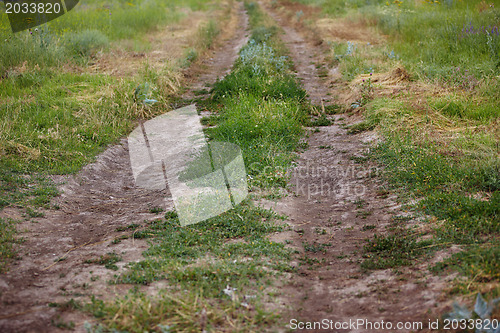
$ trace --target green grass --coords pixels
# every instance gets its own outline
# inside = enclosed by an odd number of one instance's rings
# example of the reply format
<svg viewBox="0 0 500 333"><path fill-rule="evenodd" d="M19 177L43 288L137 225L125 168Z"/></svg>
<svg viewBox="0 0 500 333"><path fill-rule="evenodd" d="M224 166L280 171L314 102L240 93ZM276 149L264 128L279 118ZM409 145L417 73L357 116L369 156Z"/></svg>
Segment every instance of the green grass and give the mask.
<svg viewBox="0 0 500 333"><path fill-rule="evenodd" d="M13 248L14 244L19 241L15 237L15 221L10 219L6 219L0 218L0 273L4 272L7 268L8 263L15 257L15 252Z"/></svg>
<svg viewBox="0 0 500 333"><path fill-rule="evenodd" d="M206 131L210 139L238 144L242 149L247 171L252 178L251 183L258 186L271 187L276 185L286 186L285 171L295 157L295 150L298 149L303 131L302 126L307 120L307 106L305 102L306 94L291 72L291 64L286 55L286 51L277 34L278 30L271 20L263 14L254 2L246 3L252 29L252 34L249 44L242 49L232 72L221 81L217 82L211 92L212 97L205 107L215 112L211 122L217 126Z"/></svg>
<svg viewBox="0 0 500 333"><path fill-rule="evenodd" d="M324 254L328 253L326 248L331 246L331 243L324 243L326 244L318 243L315 242L311 244L305 243L303 243L304 250L307 252L317 253L320 252Z"/></svg>
<svg viewBox="0 0 500 333"><path fill-rule="evenodd" d="M91 264L93 263L103 265L108 269L114 270L118 270L118 266L115 265L116 263L121 261L122 259L120 256L113 252L111 252L106 254L99 257L99 259L94 259L86 260L85 263Z"/></svg>
<svg viewBox="0 0 500 333"><path fill-rule="evenodd" d="M50 198L58 194L58 192L53 183L48 179L42 176L33 175L31 176L26 176L6 167L2 167L0 174L0 209L8 206L19 207L23 207L30 206L36 208L40 207L49 208Z"/></svg>
<svg viewBox="0 0 500 333"><path fill-rule="evenodd" d="M353 125L350 125L348 130L348 134L357 134L362 132L371 130L375 128L375 124L369 121L363 121Z"/></svg>
<svg viewBox="0 0 500 333"><path fill-rule="evenodd" d="M0 98L8 102L0 105L0 151L3 155L2 164L23 172L43 171L53 173L65 173L77 171L94 156L110 143L115 141L129 132L137 115L129 111L133 101L131 96L134 86L132 82L121 81L104 75L76 74L58 74L51 70L41 70L10 77L0 83ZM33 96L26 101L25 96Z"/></svg>
<svg viewBox="0 0 500 333"><path fill-rule="evenodd" d="M254 207L249 203L245 203L228 212L191 227L181 227L177 218L168 213L165 218L152 222L145 231L151 239L152 245L144 254L147 259L131 266L131 270L121 276L119 282L126 283L147 284L160 279L167 279L182 286L201 287L208 290L204 293L214 292L218 293L230 282L237 284L243 283L245 274L238 272L244 270L246 263L232 263L238 258L258 256L263 260L260 264L264 264L267 255L273 259L286 258L289 252L280 244L269 242L264 236L283 229L270 221L278 217L270 211ZM220 269L232 272L233 276L221 278L213 275L209 270L211 259L219 259ZM206 267L188 267L193 264L207 259ZM250 277L251 271L261 266L253 261L247 269ZM234 239L240 240L235 243L225 243ZM273 267L276 263L270 262L268 267Z"/></svg>
<svg viewBox="0 0 500 333"><path fill-rule="evenodd" d="M500 13L498 9L499 1L494 1L496 8L482 7L479 1L452 1L451 7L445 4L433 5L425 4L418 6L411 2L405 2L401 9L394 6L383 12L378 8L373 11L373 17L383 32L390 33L393 39L394 50L408 67L415 70L428 77L436 77L450 78L458 67L467 69L469 73L478 78L488 75L498 75L500 68L500 36L495 32L490 31L496 26L498 30ZM418 71L417 66L421 60L425 65ZM464 80L467 80L468 74L462 74ZM468 31L472 25L474 32ZM487 34L484 27L489 27ZM367 11L372 12L372 8Z"/></svg>
<svg viewBox="0 0 500 333"><path fill-rule="evenodd" d="M476 154L455 156L442 153L441 147L428 140L421 142L410 135L402 138L385 133L385 141L378 146L373 155L386 167L387 180L395 187L401 189L405 199L422 198L413 208L441 222L429 225L433 229L431 241L438 246L442 244L449 246L453 244L473 244L472 247L466 247L464 252L454 259L450 265L462 272L474 262L478 270L489 271L490 267L495 266L498 259L494 250L498 241L500 226L500 198L498 170L498 161L491 157L478 159ZM480 260L480 252L472 249L492 249L494 255L484 257ZM404 242L407 236L401 234L397 236L387 236L397 242ZM372 265L369 260L365 266L380 268L380 265ZM492 275L492 281L500 282L496 275ZM480 289L481 285L473 285ZM399 248L405 247L400 243ZM423 254L416 252L416 256ZM392 252L388 250L385 255Z"/></svg>
<svg viewBox="0 0 500 333"><path fill-rule="evenodd" d="M295 157L294 151L298 148L300 138L303 131L301 124L305 118L305 114L301 106L297 101L288 99L282 100L271 99L267 100L260 96L242 94L237 97L230 97L225 99L225 107L219 111L216 121L217 127L209 129L208 134L211 139L238 144L242 149L247 171L254 178L253 183L259 186L272 186L278 184L285 187L286 181L284 172L278 172L286 169Z"/></svg>
<svg viewBox="0 0 500 333"><path fill-rule="evenodd" d="M71 60L75 56L91 56L95 51L108 47L110 42L122 39L143 39L146 34L157 29L166 24L174 24L187 15L185 11L178 10L182 8L189 8L193 10L206 10L217 4L206 1L170 1L166 2L155 0L150 1L138 0L124 2L115 0L99 1L94 0L81 3L71 11L57 19L38 27L36 32L31 35L27 30L13 35L6 15L0 16L0 39L4 42L0 51L0 76L4 76L10 68L26 63L30 67L37 65L41 67L60 65ZM4 11L3 3L0 7Z"/></svg>
<svg viewBox="0 0 500 333"><path fill-rule="evenodd" d="M141 36L159 26L174 23L183 15L177 7L190 7L194 9L205 9L208 3L204 1L191 1L187 3L172 1L167 4L157 1L105 2L89 1L76 7L73 11L45 25L32 35L27 32L11 35L5 15L0 18L0 38L8 40L0 52L0 74L3 78L0 82L0 155L2 159L0 167L8 174L26 172L68 173L77 171L105 147L130 132L136 119L144 115L144 111L134 104L132 94L139 82L131 79L123 80L99 74L62 73L58 67L64 63L80 64L78 58L88 58L97 51L108 46L110 40ZM167 65L164 71L153 74L146 68L142 76L162 92L171 84L168 80L174 70ZM212 21L200 29L196 49L199 53L210 46L218 32L217 25ZM146 112L147 116L155 115L167 107L165 97L159 98L161 103ZM13 68L22 64L21 68Z"/></svg>
<svg viewBox="0 0 500 333"><path fill-rule="evenodd" d="M468 247L463 251L455 254L449 258L435 265L432 269L436 274L447 272L451 269L457 270L469 279L458 282L452 291L457 292L468 292L476 288L481 288L480 284L497 284L500 279L500 246L498 244L474 245ZM500 290L497 289L494 293L499 294Z"/></svg>
<svg viewBox="0 0 500 333"><path fill-rule="evenodd" d="M425 2L405 1L400 5L392 1L374 0L352 0L348 1L336 0L298 0L297 2L314 6L321 8L324 15L336 17L341 16L357 16L364 21L376 26L385 34L389 36L390 43L387 52L393 58L399 58L406 66L426 77L436 77L448 79L455 77L457 68L461 69L461 75L455 79L468 81L488 75L498 75L500 68L500 37L494 27L499 28L500 4L498 0L486 3L479 0L467 1L444 1L430 4ZM346 57L346 61L356 61L360 65L363 61L363 57ZM489 27L489 34L485 32L485 27ZM494 4L493 8L489 7L490 3ZM348 66L353 69L358 66ZM467 74L462 70L467 69Z"/></svg>
<svg viewBox="0 0 500 333"><path fill-rule="evenodd" d="M324 126L329 126L333 123L332 122L331 120L327 118L325 114L321 114L320 116L315 119L314 119L308 123L308 125L313 127Z"/></svg>
<svg viewBox="0 0 500 333"><path fill-rule="evenodd" d="M367 243L364 247L364 260L360 266L364 269L384 269L412 265L421 257L428 252L427 250L433 242L428 240L424 241L418 239L418 235L403 228L398 228L389 235L380 235L376 234L373 238L368 239Z"/></svg>
<svg viewBox="0 0 500 333"><path fill-rule="evenodd" d="M259 331L264 327L268 327L275 321L275 315L260 311L260 299L250 301L257 305L255 310L248 310L238 302L226 301L214 301L207 299L202 292L194 292L174 294L168 293L162 293L156 297L151 297L139 292L131 292L113 303L106 303L96 299L85 309L101 320L101 324L86 324L87 330L91 332L101 332L111 328L120 331L143 333L145 328L161 332L181 332L220 331L226 329L229 324L229 330L237 332ZM244 295L237 293L240 300Z"/></svg>

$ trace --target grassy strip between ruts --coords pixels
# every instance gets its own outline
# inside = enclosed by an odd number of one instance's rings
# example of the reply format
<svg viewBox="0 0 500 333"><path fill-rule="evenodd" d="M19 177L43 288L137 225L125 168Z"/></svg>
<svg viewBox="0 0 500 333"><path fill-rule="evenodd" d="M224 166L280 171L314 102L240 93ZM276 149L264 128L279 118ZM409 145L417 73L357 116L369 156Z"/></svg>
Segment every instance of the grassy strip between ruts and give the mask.
<svg viewBox="0 0 500 333"><path fill-rule="evenodd" d="M97 331L108 329L125 330L129 332L158 331L195 332L206 331L261 332L263 327L272 327L276 316L262 304L268 300L274 277L292 270L288 262L291 254L284 244L269 241L265 236L284 229L276 222L281 218L271 211L256 207L248 199L230 211L201 223L181 228L175 213L169 211L165 217L149 224L146 229L136 232L134 237L148 237L151 243L143 261L130 265L127 271L116 278L117 283L148 284L158 280L167 280L169 287L155 296L148 296L133 288L126 297L109 302L105 302L95 299L84 308L101 320L100 324L88 329ZM284 185L284 175L270 174L277 166L289 167L302 134L302 125L307 118L307 107L304 103L305 94L291 73L289 61L283 56L284 50L271 19L264 14L255 2L245 3L250 19L252 35L249 43L243 48L231 74L215 84L211 92L211 98L203 103L203 107L213 112L210 123L217 125L206 130L210 139L235 143L240 146L254 186L273 187Z"/></svg>

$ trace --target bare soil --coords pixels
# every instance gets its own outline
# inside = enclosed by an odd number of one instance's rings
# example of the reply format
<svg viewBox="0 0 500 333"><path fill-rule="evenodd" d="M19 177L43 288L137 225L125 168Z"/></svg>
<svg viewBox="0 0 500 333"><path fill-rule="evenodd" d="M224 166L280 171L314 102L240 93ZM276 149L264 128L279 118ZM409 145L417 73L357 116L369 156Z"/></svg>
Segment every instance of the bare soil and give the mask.
<svg viewBox="0 0 500 333"><path fill-rule="evenodd" d="M160 207L167 210L174 208L168 191L152 191L135 187L128 153L127 140L123 139L119 144L112 146L96 158L96 162L84 167L76 176L53 176L62 194L53 200L53 205L60 206L60 210L46 210L45 217L22 221L17 227L24 241L18 248L18 260L14 261L6 274L0 276L0 332L57 332L63 330L56 327L57 323L67 323L73 320L76 332L84 332L83 325L85 321L92 322L92 318L77 312L61 312L57 307L48 307L49 303L63 303L73 299L86 302L92 294L99 298L109 299L125 294L131 285L109 285L108 281L121 272L126 263L142 260L142 254L148 247L146 241L131 238L133 231L116 231L133 223L141 225L159 216L150 212L151 208ZM202 84L209 84L230 70L241 46L246 43L246 33L247 19L241 3L237 3L229 24L223 31L209 58L186 74L186 84L197 90ZM124 67L117 68L116 63L111 65L105 58L98 62L99 70L109 70L111 74L128 75L139 70L139 62L122 54ZM165 42L172 42L172 36L181 41L180 36L192 35L201 20L197 16L190 24L180 25L174 34L169 27L164 32ZM123 259L116 264L120 270L114 271L92 262L109 253L115 253ZM0 212L2 217L10 217L22 220L22 215L18 210L10 208ZM154 293L155 284L145 287L145 292ZM112 241L126 235L130 237L116 244ZM156 52L148 58L161 59ZM155 34L155 40L160 40L161 36ZM184 27L186 31L179 31Z"/></svg>

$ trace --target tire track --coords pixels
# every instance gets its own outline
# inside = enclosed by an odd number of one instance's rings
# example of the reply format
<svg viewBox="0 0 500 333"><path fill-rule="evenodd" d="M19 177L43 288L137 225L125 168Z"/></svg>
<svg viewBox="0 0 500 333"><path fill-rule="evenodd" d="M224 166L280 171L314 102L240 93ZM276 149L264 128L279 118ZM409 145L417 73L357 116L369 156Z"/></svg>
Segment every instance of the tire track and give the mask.
<svg viewBox="0 0 500 333"><path fill-rule="evenodd" d="M79 312L60 312L57 308L47 306L52 302L64 303L71 299L86 301L93 295L99 298L109 299L124 294L130 289L129 285L110 285L106 282L125 268L126 263L142 260L142 252L149 247L146 241L128 238L114 244L113 240L125 235L131 236L131 231L116 231L133 223L144 225L144 221L155 219L157 215L150 212L151 208L160 207L172 210L173 206L168 190L160 191L145 190L135 187L131 169L126 138L120 144L112 146L96 158L96 162L86 166L75 176L53 176L62 194L51 202L61 209L45 211L45 216L34 223L27 221L20 223L19 228L25 241L18 249L20 259L14 262L8 272L0 276L0 332L53 332L64 331L53 326L52 320L76 323L75 332L85 332L83 325L85 320L93 321L91 317ZM205 59L202 68L191 68L187 78L188 91L185 96L193 96L192 91L214 82L220 76L230 71L240 49L247 42L246 31L248 20L242 3L238 3L233 12L232 26L224 30L228 33L222 42L213 49L211 58ZM110 252L117 252L123 259L116 265L121 269L117 272L106 269L101 265L88 262ZM159 286L153 284L142 289L152 295Z"/></svg>
<svg viewBox="0 0 500 333"><path fill-rule="evenodd" d="M372 238L375 233L384 234L395 216L405 215L395 196L385 197L383 189L385 184L376 177L379 171L378 166L362 158L363 154L377 137L372 131L354 135L348 134L345 125L359 121L359 117L342 114L331 117L334 123L329 126L321 127L318 133L311 132L308 140L309 148L301 154L292 175L291 184L294 194L277 202L263 201L264 205L274 207L278 212L289 216L289 223L293 230L276 236L275 241L291 240L291 246L301 253L293 263L297 268L297 272L283 288L279 301L290 308L285 321L294 318L305 321L318 321L325 319L341 322L362 318L373 322L382 320L394 322L421 321L426 324L430 309L440 306L439 297L447 282L435 276L429 275L424 261L408 268L377 270L367 273L360 270L359 263L363 261L362 253L366 238ZM289 50L297 72L312 103L316 105L329 104L328 93L336 93L327 85L335 79L331 77L321 78L315 64L324 64L323 51L319 43L309 36L298 31L284 18L279 15L266 3L260 2L262 6L284 31L282 38ZM349 329L340 331L374 331ZM316 330L303 330L311 333ZM390 330L404 332L409 330ZM418 223L410 220L409 224Z"/></svg>

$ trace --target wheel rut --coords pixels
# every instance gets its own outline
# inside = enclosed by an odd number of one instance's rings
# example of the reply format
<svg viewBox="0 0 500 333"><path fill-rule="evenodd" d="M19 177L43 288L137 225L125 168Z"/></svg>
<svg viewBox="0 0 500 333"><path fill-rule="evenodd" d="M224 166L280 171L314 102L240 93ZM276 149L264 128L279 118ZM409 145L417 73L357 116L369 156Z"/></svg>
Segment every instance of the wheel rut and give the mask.
<svg viewBox="0 0 500 333"><path fill-rule="evenodd" d="M377 165L363 158L364 154L377 139L375 132L366 132L354 135L349 134L345 126L361 120L359 115L331 115L332 125L319 128L319 132L311 131L307 141L309 148L300 155L291 177L292 195L274 202L264 200L262 204L288 216L292 230L275 236L273 240L279 241L288 240L291 246L300 252L293 264L297 267L297 271L283 288L279 302L289 308L284 320L318 321L325 319L341 322L359 319L375 322L386 321L396 322L419 321L427 325L430 312L442 307L440 296L447 282L428 273L425 262L406 268L379 270L364 273L360 268L366 239L378 234L384 234L394 216L407 216L394 196L387 197L384 184L378 176L381 171ZM310 101L319 107L332 103L329 94L335 95L334 70L327 75L319 72L315 64L325 64L324 51L320 43L306 31L300 31L266 2L260 4L283 30L282 38L289 50L298 76L309 95ZM374 331L342 329L338 331ZM303 330L311 333L316 330Z"/></svg>
<svg viewBox="0 0 500 333"><path fill-rule="evenodd" d="M84 332L83 323L91 318L79 312L61 313L56 307L48 307L49 303L63 303L73 299L86 302L92 295L102 299L110 299L125 294L131 285L109 285L107 281L112 280L113 276L123 270L125 264L142 260L142 254L149 246L145 241L131 237L119 239L124 236L131 236L133 232L125 230L127 226L134 223L144 227L147 221L159 217L150 211L156 207L172 209L173 203L167 190L163 191L146 190L135 187L131 169L126 137L116 145L110 147L96 158L96 162L85 166L76 176L52 176L62 194L51 202L59 210L47 210L44 217L36 219L36 223L24 221L17 226L24 241L18 248L18 260L13 262L8 272L0 276L0 332L57 332L62 330L54 326L53 322L61 319L75 322L75 332ZM241 2L234 8L231 21L212 51L211 56L187 72L186 84L189 88L183 97L194 96L194 92L229 72L239 50L247 41L246 30L248 19ZM117 265L118 272L113 271L91 262L108 253L118 253L122 259ZM22 219L21 215L13 209L1 213ZM147 287L145 292L154 293L155 284Z"/></svg>

